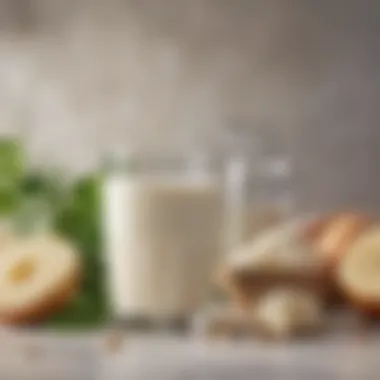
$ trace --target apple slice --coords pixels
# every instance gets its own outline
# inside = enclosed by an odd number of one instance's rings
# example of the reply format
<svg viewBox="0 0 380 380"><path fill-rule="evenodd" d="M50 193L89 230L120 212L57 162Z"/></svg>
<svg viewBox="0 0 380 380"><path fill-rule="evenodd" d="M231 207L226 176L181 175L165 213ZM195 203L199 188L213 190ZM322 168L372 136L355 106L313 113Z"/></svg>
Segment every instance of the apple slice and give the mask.
<svg viewBox="0 0 380 380"><path fill-rule="evenodd" d="M344 256L341 261L337 271L337 282L343 292L352 303L360 310L366 314L374 316L380 316L380 226L377 226L362 234L358 238Z"/></svg>
<svg viewBox="0 0 380 380"><path fill-rule="evenodd" d="M326 294L326 298L328 306L335 306L341 304L343 298L340 290L336 283L336 270L345 255L357 238L373 224L372 218L363 213L357 212L340 212L338 213L331 213L316 219L307 225L303 232L303 236L311 245L322 263L324 282L328 290Z"/></svg>
<svg viewBox="0 0 380 380"><path fill-rule="evenodd" d="M327 266L330 270L334 271L339 262L362 232L369 228L372 222L371 218L359 213L341 213L330 219L325 225L315 243L316 251L321 255Z"/></svg>

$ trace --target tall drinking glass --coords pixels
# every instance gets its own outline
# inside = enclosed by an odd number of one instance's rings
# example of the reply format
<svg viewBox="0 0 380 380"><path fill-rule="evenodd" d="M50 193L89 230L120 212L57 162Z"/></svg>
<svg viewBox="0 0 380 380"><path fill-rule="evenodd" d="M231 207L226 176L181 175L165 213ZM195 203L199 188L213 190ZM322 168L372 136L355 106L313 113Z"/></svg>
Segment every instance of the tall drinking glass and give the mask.
<svg viewBox="0 0 380 380"><path fill-rule="evenodd" d="M218 259L221 247L222 208L223 196L218 179L204 159L180 157L166 158L161 156L139 157L135 155L115 160L105 182L104 195L105 237L110 297L115 319L127 326L183 326L202 305L206 301L209 294L211 272L215 263Z"/></svg>

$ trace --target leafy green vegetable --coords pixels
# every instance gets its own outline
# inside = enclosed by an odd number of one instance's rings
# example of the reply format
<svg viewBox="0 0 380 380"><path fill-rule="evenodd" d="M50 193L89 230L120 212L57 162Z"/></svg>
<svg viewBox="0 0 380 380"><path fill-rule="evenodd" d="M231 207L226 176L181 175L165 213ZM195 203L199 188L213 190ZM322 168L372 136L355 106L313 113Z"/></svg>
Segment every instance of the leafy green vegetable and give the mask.
<svg viewBox="0 0 380 380"><path fill-rule="evenodd" d="M101 240L100 209L101 202L100 195L102 180L99 176L94 175L81 179L72 186L71 193L71 199L66 205L57 215L55 226L58 232L72 241L78 248L82 254L83 265L85 269L82 292L63 314L58 315L52 323L57 322L57 325L62 326L63 322L70 324L75 321L85 322L90 325L100 323L107 317L107 306L105 290L105 275L104 264L102 259ZM69 314L69 318L64 316Z"/></svg>
<svg viewBox="0 0 380 380"><path fill-rule="evenodd" d="M101 179L95 176L79 180L72 186L70 199L67 203L57 215L56 223L55 225L59 232L70 239L84 252L89 254L91 258L99 257L101 240L100 231L100 187Z"/></svg>
<svg viewBox="0 0 380 380"><path fill-rule="evenodd" d="M15 229L20 233L31 233L51 230L54 224L54 220L59 212L63 208L69 194L67 186L64 183L63 177L46 170L40 171L34 170L23 177L20 183L20 188L19 192L20 196L17 209L14 211L12 219Z"/></svg>
<svg viewBox="0 0 380 380"><path fill-rule="evenodd" d="M20 198L20 182L25 170L24 153L20 142L14 139L4 138L0 140L0 215L2 216L11 214L18 206Z"/></svg>
<svg viewBox="0 0 380 380"><path fill-rule="evenodd" d="M12 213L18 208L20 202L21 196L17 188L0 188L0 217L6 217L13 214Z"/></svg>
<svg viewBox="0 0 380 380"><path fill-rule="evenodd" d="M81 293L63 310L54 316L46 324L47 327L71 328L91 328L99 326L104 320L104 315L101 309L99 308L99 304L96 298L86 293Z"/></svg>
<svg viewBox="0 0 380 380"><path fill-rule="evenodd" d="M2 138L0 141L0 188L14 188L15 185L18 185L24 173L25 167L24 154L24 150L19 140L8 138Z"/></svg>
<svg viewBox="0 0 380 380"><path fill-rule="evenodd" d="M68 195L68 188L63 173L54 171L40 170L34 170L34 171L26 174L21 181L21 192L26 196L44 198L46 202L49 202L50 206L55 209L59 208Z"/></svg>

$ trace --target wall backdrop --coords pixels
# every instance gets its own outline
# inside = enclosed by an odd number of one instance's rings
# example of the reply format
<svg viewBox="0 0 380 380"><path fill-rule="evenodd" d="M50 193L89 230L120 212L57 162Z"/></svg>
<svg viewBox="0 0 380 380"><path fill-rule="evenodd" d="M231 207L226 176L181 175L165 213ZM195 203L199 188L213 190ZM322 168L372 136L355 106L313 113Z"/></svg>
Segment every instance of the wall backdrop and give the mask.
<svg viewBox="0 0 380 380"><path fill-rule="evenodd" d="M300 209L322 209L350 204L380 211L379 143L380 139L380 2L375 0L181 0L77 0L1 0L0 5L0 131L4 134L20 134L25 137L34 162L54 161L78 171L95 166L105 152L123 144L145 150L178 150L202 144L215 148L225 138L227 130L236 123L243 123L251 129L253 142L255 128L265 128L287 148L295 161L295 189Z"/></svg>

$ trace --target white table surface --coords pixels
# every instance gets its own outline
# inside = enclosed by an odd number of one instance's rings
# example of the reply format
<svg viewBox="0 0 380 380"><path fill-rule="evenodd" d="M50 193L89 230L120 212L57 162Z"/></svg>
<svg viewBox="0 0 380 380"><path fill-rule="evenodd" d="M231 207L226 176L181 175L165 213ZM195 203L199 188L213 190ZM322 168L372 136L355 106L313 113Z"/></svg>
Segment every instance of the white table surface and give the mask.
<svg viewBox="0 0 380 380"><path fill-rule="evenodd" d="M265 343L257 340L242 342L210 341L201 338L177 337L145 335L134 336L124 335L122 343L113 349L109 346L110 332L105 332L87 335L69 334L59 336L53 333L29 332L14 333L4 329L0 334L0 380L46 380L126 379L131 380L227 380L278 379L285 380L322 379L363 380L380 378L380 335L376 333L365 334L326 334L320 337L291 343Z"/></svg>

